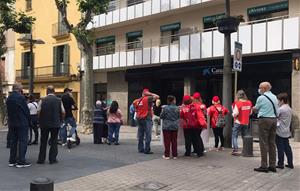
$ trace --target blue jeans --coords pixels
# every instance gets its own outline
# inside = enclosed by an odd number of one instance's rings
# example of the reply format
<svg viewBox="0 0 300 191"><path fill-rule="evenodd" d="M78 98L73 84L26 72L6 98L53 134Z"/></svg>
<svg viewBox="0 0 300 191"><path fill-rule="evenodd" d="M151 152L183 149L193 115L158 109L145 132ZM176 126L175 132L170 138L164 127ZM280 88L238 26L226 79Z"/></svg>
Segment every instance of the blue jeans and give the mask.
<svg viewBox="0 0 300 191"><path fill-rule="evenodd" d="M289 144L289 139L287 138L283 138L277 135L276 136L276 144L278 152L278 166L284 166L284 153L285 153L287 157L287 161L289 166L293 166L293 155L292 150Z"/></svg>
<svg viewBox="0 0 300 191"><path fill-rule="evenodd" d="M238 149L238 140L237 142L239 132L241 132L241 136L244 137L246 135L248 127L247 125L243 125L235 123L234 124L232 131L232 139L233 149L237 151Z"/></svg>
<svg viewBox="0 0 300 191"><path fill-rule="evenodd" d="M10 155L9 162L11 163L22 162L20 163L25 162L25 156L27 151L28 137L28 131L29 127L27 126L17 127L11 126L9 127L10 135ZM17 150L18 152L18 162L17 159Z"/></svg>
<svg viewBox="0 0 300 191"><path fill-rule="evenodd" d="M64 122L61 127L59 133L60 138L63 143L65 143L67 139L67 129L68 123L71 127L71 128L69 132L69 137L72 137L76 130L77 126L76 122L74 117L69 117L65 118Z"/></svg>
<svg viewBox="0 0 300 191"><path fill-rule="evenodd" d="M141 152L150 152L151 150L150 145L152 137L152 129L153 123L151 118L146 118L148 119L139 119L137 120L138 124L138 151ZM145 148L144 145L144 137L145 139Z"/></svg>
<svg viewBox="0 0 300 191"><path fill-rule="evenodd" d="M113 134L114 134L115 139L115 143L118 143L119 141L119 132L121 124L119 123L108 123L108 140L110 144L112 142Z"/></svg>

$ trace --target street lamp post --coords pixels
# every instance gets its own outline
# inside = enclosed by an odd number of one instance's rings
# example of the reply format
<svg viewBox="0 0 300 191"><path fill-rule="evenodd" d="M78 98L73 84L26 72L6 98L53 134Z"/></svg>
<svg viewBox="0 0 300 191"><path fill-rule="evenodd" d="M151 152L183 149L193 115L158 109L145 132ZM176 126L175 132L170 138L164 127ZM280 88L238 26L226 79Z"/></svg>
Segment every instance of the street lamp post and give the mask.
<svg viewBox="0 0 300 191"><path fill-rule="evenodd" d="M33 45L36 44L44 44L46 43L42 40L38 39L33 39L32 34L31 32L30 34L30 38L22 37L24 38L19 38L18 41L23 42L28 42L30 45L30 67L29 84L29 95L33 95L34 91L34 67L33 50Z"/></svg>
<svg viewBox="0 0 300 191"><path fill-rule="evenodd" d="M223 75L223 92L222 90L223 104L224 106L229 109L231 108L232 98L232 75L231 54L231 33L236 32L238 27L239 23L238 19L230 16L230 0L225 0L225 17L217 20L216 25L217 23L218 29L219 31L224 34L224 54ZM231 149L232 119L231 115L227 115L226 118L226 125L224 129L224 137L225 139L224 146Z"/></svg>

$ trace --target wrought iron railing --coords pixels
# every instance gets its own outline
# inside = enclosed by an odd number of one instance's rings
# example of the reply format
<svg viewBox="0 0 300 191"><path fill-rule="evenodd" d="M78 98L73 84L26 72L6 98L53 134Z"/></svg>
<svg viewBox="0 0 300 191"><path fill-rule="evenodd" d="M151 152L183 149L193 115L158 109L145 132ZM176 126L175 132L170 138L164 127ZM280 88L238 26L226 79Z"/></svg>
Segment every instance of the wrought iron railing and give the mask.
<svg viewBox="0 0 300 191"><path fill-rule="evenodd" d="M69 34L69 33L67 29L63 23L61 22L57 23L56 23L52 25L52 36L55 37L64 36Z"/></svg>

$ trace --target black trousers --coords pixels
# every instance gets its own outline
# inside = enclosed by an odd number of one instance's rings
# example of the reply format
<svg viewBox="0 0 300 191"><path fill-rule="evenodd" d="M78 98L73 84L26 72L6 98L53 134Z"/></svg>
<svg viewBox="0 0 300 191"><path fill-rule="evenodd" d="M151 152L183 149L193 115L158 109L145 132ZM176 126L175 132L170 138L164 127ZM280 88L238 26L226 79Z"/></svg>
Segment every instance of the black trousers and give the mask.
<svg viewBox="0 0 300 191"><path fill-rule="evenodd" d="M59 128L45 128L41 127L41 139L40 150L38 160L39 162L43 162L45 161L47 148L49 134L50 132L50 143L49 158L49 162L53 162L57 160L56 159L58 152L57 142L58 136Z"/></svg>
<svg viewBox="0 0 300 191"><path fill-rule="evenodd" d="M198 129L196 130L199 135L198 139L199 137L199 143L200 153L203 153L204 151L204 146L203 141L201 137L201 135L202 129ZM194 152L196 152L195 146L193 145Z"/></svg>
<svg viewBox="0 0 300 191"><path fill-rule="evenodd" d="M184 129L185 145L186 152L185 155L190 155L191 153L191 145L193 145L194 149L198 156L202 154L204 152L202 151L201 153L200 145L200 141L201 137L200 136L199 129L194 129L190 128L192 129ZM201 132L201 129L200 130Z"/></svg>
<svg viewBox="0 0 300 191"><path fill-rule="evenodd" d="M37 115L31 115L31 122L30 131L29 136L30 134L29 138L29 142L32 142L32 136L33 132L32 134L33 131L35 136L34 138L36 138L33 140L37 142L38 140L38 126L37 124L38 120Z"/></svg>
<svg viewBox="0 0 300 191"><path fill-rule="evenodd" d="M98 124L94 123L93 126L93 130L94 144L97 144L102 143L103 132L104 128L104 124Z"/></svg>
<svg viewBox="0 0 300 191"><path fill-rule="evenodd" d="M215 139L215 148L218 148L219 142L219 138L221 142L221 147L224 147L224 139L223 132L223 128L213 128L213 131Z"/></svg>

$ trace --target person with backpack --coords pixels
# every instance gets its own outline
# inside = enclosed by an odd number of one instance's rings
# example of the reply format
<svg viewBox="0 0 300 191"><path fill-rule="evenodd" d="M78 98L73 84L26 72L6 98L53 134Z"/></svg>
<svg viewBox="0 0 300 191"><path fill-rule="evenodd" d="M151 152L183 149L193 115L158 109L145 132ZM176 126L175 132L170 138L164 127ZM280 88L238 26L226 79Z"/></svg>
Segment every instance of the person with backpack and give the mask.
<svg viewBox="0 0 300 191"><path fill-rule="evenodd" d="M153 124L152 120L153 114L152 109L152 105L155 100L159 99L159 96L155 94L150 92L149 89L144 89L142 93L142 97L134 101L133 104L135 106L137 122L138 124L138 152L140 153L149 154L153 154L150 147L151 140L152 134L152 128ZM144 141L145 139L145 143L144 145Z"/></svg>
<svg viewBox="0 0 300 191"><path fill-rule="evenodd" d="M261 95L257 99L256 103L253 109L253 111L258 113L259 138L260 151L261 155L261 166L257 168L254 168L254 171L267 173L270 171L276 173L276 145L275 141L276 137L277 119L278 113L278 102L277 98L271 91L272 85L268 82L262 82L259 86L258 93ZM269 157L269 162L267 161Z"/></svg>
<svg viewBox="0 0 300 191"><path fill-rule="evenodd" d="M113 140L113 133L115 138L114 143L115 145L119 145L119 132L121 124L123 123L122 118L122 114L117 101L113 101L110 107L107 112L107 116L108 120L107 119L108 129L108 145L112 145L111 144Z"/></svg>
<svg viewBox="0 0 300 191"><path fill-rule="evenodd" d="M38 143L38 134L39 136L38 127L38 104L35 100L33 95L30 95L29 98L29 103L27 104L30 112L30 120L31 118L30 124L31 122L30 127L29 140L28 145L32 145L30 144L37 145ZM32 143L32 131L33 131L35 136L34 135L34 140Z"/></svg>
<svg viewBox="0 0 300 191"><path fill-rule="evenodd" d="M238 135L241 131L241 136L243 137L247 134L249 122L250 120L250 116L252 112L252 102L248 99L246 94L243 90L239 90L236 94L236 100L233 105L233 111L232 115L234 119L234 123L232 131L232 144L233 148L232 155L237 155L239 154L238 149L238 145L237 138L238 140Z"/></svg>
<svg viewBox="0 0 300 191"><path fill-rule="evenodd" d="M192 103L192 101L191 96L187 95L186 94L183 98L183 105L180 112L180 117L183 121L183 126L185 141L185 147L186 151L185 152L185 156L190 156L191 152L191 145L193 144L195 151L196 152L198 157L199 157L203 156L203 152L201 152L200 145L200 139L201 139L199 131L201 132L202 127L203 128L207 128L207 126L205 118L202 111L200 109L196 104Z"/></svg>
<svg viewBox="0 0 300 191"><path fill-rule="evenodd" d="M214 135L215 139L215 146L214 150L219 151L220 151L224 149L224 142L223 129L225 126L225 115L227 115L229 111L228 110L228 109L220 104L220 100L218 96L214 96L212 100L212 106L209 107L207 111L207 114L210 118L210 126L213 130ZM218 149L219 141L220 139L221 144L219 148Z"/></svg>
<svg viewBox="0 0 300 191"><path fill-rule="evenodd" d="M167 98L167 104L169 105L164 106L160 115L160 117L163 121L162 124L163 136L165 151L163 157L165 159L170 159L170 147L171 145L173 159L177 159L178 154L177 151L177 136L179 125L180 111L179 109L176 105L176 100L175 96L171 95L170 94Z"/></svg>

